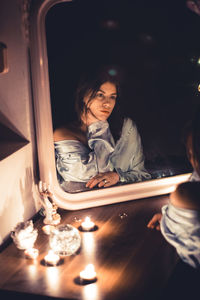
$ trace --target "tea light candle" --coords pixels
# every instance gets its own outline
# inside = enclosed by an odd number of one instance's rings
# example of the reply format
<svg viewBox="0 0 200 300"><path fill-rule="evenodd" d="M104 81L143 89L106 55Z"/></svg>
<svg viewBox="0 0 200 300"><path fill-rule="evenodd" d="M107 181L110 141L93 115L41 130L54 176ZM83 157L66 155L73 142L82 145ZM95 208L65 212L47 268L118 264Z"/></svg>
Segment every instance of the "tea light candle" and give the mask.
<svg viewBox="0 0 200 300"><path fill-rule="evenodd" d="M43 232L48 235L50 235L51 231L55 228L53 225L44 225L42 228Z"/></svg>
<svg viewBox="0 0 200 300"><path fill-rule="evenodd" d="M86 217L85 219L81 224L82 229L86 231L88 231L94 229L95 226L94 221L93 223L90 219L90 217Z"/></svg>
<svg viewBox="0 0 200 300"><path fill-rule="evenodd" d="M26 258L32 259L36 259L37 258L39 253L38 249L34 248L30 248L24 251L24 253Z"/></svg>
<svg viewBox="0 0 200 300"><path fill-rule="evenodd" d="M44 257L44 261L48 264L54 266L56 266L60 260L60 256L55 253L51 250L49 250L48 254Z"/></svg>
<svg viewBox="0 0 200 300"><path fill-rule="evenodd" d="M89 281L93 281L96 280L96 273L94 267L94 265L92 264L88 264L83 271L80 272L80 278L83 280Z"/></svg>

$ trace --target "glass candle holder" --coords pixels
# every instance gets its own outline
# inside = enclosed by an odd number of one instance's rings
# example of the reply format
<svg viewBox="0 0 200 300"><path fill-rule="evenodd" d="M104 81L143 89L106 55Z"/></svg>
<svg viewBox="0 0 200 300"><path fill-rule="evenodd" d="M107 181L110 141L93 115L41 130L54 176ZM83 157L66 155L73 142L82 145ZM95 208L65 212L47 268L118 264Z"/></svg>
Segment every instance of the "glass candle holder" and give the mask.
<svg viewBox="0 0 200 300"><path fill-rule="evenodd" d="M65 225L60 225L56 227L51 231L50 236L49 242L50 244L50 248L57 254L63 256L68 256L72 255L77 252L77 251L80 247L81 243L81 238L79 233L77 229L71 225L67 224L63 224Z"/></svg>
<svg viewBox="0 0 200 300"><path fill-rule="evenodd" d="M38 233L37 229L34 229L32 220L24 222L22 222L18 223L17 225L11 233L11 236L17 248L21 250L25 250L28 249L33 248L33 247L38 235Z"/></svg>

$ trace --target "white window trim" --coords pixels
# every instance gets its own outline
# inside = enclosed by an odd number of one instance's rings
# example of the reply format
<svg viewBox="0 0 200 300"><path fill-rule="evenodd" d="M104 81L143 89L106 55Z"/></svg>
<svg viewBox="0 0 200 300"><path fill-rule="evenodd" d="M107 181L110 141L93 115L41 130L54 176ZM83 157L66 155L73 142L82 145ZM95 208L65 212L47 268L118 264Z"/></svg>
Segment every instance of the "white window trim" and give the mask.
<svg viewBox="0 0 200 300"><path fill-rule="evenodd" d="M33 91L36 129L40 178L41 181L47 183L54 195L54 200L59 207L70 210L74 210L126 201L166 194L172 192L177 184L188 180L190 173L166 178L154 179L149 181L141 182L114 187L72 194L63 191L58 182L56 171L53 138L53 132L51 108L47 52L46 45L45 18L48 11L52 6L60 2L68 2L71 0L34 0L32 3L30 18L30 39L31 63Z"/></svg>

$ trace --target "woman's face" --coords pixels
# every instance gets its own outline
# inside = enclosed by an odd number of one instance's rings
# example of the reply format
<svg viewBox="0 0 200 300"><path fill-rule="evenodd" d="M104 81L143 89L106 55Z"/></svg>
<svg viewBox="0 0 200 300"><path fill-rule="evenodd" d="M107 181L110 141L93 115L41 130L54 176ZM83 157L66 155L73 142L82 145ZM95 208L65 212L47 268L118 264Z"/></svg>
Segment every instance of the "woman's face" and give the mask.
<svg viewBox="0 0 200 300"><path fill-rule="evenodd" d="M84 101L90 111L94 117L101 121L106 121L111 114L114 108L116 101L117 95L117 91L116 87L113 83L107 82L105 82L105 83L101 85L94 98L92 98L89 102L90 96L90 92L84 99Z"/></svg>

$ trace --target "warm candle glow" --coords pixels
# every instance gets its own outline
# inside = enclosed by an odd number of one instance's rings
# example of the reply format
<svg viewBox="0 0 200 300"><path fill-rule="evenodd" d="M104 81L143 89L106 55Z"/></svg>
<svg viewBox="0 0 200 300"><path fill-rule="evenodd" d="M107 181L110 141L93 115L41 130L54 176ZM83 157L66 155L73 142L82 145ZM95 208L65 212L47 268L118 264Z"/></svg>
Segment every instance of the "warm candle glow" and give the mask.
<svg viewBox="0 0 200 300"><path fill-rule="evenodd" d="M93 223L90 219L90 217L86 217L85 219L81 224L82 229L88 231L94 228L95 225L94 222Z"/></svg>
<svg viewBox="0 0 200 300"><path fill-rule="evenodd" d="M48 253L44 258L45 262L50 265L54 265L53 266L57 265L60 259L60 256L56 254L51 250L50 249Z"/></svg>
<svg viewBox="0 0 200 300"><path fill-rule="evenodd" d="M26 257L32 259L36 259L37 258L39 253L38 249L34 248L30 248L26 250L25 249L24 253Z"/></svg>
<svg viewBox="0 0 200 300"><path fill-rule="evenodd" d="M83 271L80 272L80 278L84 280L95 280L96 278L96 274L95 269L93 264L88 264Z"/></svg>
<svg viewBox="0 0 200 300"><path fill-rule="evenodd" d="M55 294L59 293L61 280L60 272L59 268L55 267L48 267L50 268L46 268L45 273L45 280L48 286L48 290L50 293L55 295ZM59 298L55 298L55 300L57 299Z"/></svg>
<svg viewBox="0 0 200 300"><path fill-rule="evenodd" d="M82 236L82 252L83 252L85 257L88 257L88 259L92 259L93 256L95 256L95 250L96 246L93 232L85 232Z"/></svg>
<svg viewBox="0 0 200 300"><path fill-rule="evenodd" d="M83 300L99 300L100 298L98 292L98 285L94 284L88 284L90 285L86 285L83 287L82 294Z"/></svg>
<svg viewBox="0 0 200 300"><path fill-rule="evenodd" d="M46 225L42 227L43 232L48 235L50 235L51 231L55 228L53 225Z"/></svg>

